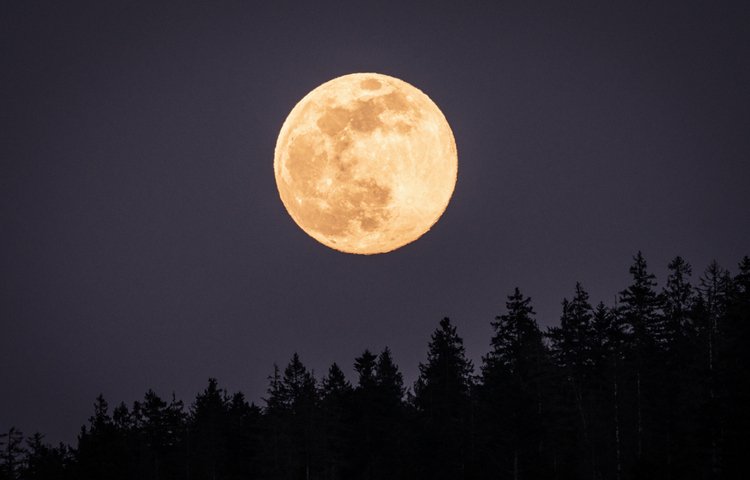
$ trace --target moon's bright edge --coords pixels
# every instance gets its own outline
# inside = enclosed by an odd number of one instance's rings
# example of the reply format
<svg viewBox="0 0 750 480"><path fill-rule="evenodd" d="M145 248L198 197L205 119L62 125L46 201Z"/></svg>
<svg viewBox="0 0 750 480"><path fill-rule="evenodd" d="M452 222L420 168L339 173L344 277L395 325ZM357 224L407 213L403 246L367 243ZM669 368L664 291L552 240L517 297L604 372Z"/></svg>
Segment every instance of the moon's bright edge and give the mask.
<svg viewBox="0 0 750 480"><path fill-rule="evenodd" d="M439 108L419 89L397 78L375 73L357 73L335 78L314 89L295 106L283 124L276 144L274 162L275 177L282 202L293 219L307 234L331 248L348 253L365 254L386 253L414 241L428 231L446 209L457 181L457 150L450 126Z"/></svg>

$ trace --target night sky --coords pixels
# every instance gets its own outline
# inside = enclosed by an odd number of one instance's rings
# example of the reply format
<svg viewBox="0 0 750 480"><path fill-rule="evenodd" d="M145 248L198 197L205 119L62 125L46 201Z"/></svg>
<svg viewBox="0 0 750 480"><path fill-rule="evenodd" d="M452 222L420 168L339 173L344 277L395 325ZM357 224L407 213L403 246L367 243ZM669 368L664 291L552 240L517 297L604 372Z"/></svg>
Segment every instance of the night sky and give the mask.
<svg viewBox="0 0 750 480"><path fill-rule="evenodd" d="M198 4L153 2L16 2L0 8L0 431L14 425L26 433L45 432L49 441L73 441L99 392L112 403L140 399L147 389L191 401L209 377L261 404L274 361L284 367L294 351L320 376L334 360L352 377L351 363L363 350L390 347L411 386L432 331L443 316L451 316L475 364L488 349L492 318L503 312L506 295L516 286L532 298L540 326L557 324L562 300L580 280L595 302L613 303L617 292L628 286L631 257L641 249L661 283L669 260L678 253L692 262L697 277L713 258L731 270L750 249L750 18L746 2L491 2L359 3L206 2ZM387 255L346 255L318 244L295 225L279 199L273 172L273 152L279 129L290 110L306 93L327 80L351 72L378 72L401 78L426 92L444 113L453 130L459 154L458 182L450 205L437 225L419 240Z"/></svg>

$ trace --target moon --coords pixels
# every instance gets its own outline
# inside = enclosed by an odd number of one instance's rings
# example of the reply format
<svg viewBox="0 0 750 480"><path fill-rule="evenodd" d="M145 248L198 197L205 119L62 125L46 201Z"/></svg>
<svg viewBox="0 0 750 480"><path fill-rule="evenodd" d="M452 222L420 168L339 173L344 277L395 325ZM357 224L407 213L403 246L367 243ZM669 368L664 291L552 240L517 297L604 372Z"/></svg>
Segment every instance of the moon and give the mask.
<svg viewBox="0 0 750 480"><path fill-rule="evenodd" d="M390 252L416 240L428 231L443 214L453 193L457 178L457 151L454 137L447 120L435 103L419 89L400 79L377 73L355 73L335 78L315 88L297 103L284 122L277 140L274 157L275 178L281 199L290 216L303 231L324 245L343 252L357 254L374 254Z"/></svg>

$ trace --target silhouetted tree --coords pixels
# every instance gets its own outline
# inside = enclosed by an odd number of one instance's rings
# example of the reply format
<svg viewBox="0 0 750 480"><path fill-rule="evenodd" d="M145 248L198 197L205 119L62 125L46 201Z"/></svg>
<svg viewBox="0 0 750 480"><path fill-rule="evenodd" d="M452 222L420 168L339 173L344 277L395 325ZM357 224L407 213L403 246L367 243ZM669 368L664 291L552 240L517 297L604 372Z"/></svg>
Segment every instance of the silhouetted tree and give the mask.
<svg viewBox="0 0 750 480"><path fill-rule="evenodd" d="M414 386L415 397L414 402L420 415L423 429L422 446L424 450L421 455L423 478L467 478L472 474L469 462L472 454L469 450L472 442L470 400L472 384L473 364L466 358L462 338L458 336L456 329L447 317L441 320L438 327L433 333L428 347L427 362L419 365L420 374Z"/></svg>
<svg viewBox="0 0 750 480"><path fill-rule="evenodd" d="M588 294L578 282L572 302L564 298L560 327L550 328L547 335L551 341L551 354L558 368L558 381L554 383L557 398L554 404L556 418L554 436L561 441L556 442L556 456L566 457L574 462L570 465L559 465L556 470L570 470L577 478L596 477L597 473L593 439L591 429L593 423L594 381L596 360L594 356L597 338L593 321L593 313ZM567 451L567 455L561 455L562 451Z"/></svg>
<svg viewBox="0 0 750 480"><path fill-rule="evenodd" d="M262 453L263 460L261 466L263 478L281 479L288 478L286 471L286 462L288 453L291 449L291 440L288 435L288 430L287 426L289 414L289 408L283 388L281 374L278 366L274 364L272 374L268 377L269 385L267 392L268 396L264 400L266 404L263 421L263 432L266 439Z"/></svg>
<svg viewBox="0 0 750 480"><path fill-rule="evenodd" d="M231 396L228 404L227 421L227 478L234 480L257 478L260 473L259 466L259 459L261 442L261 409L253 404L249 404L242 393L238 392Z"/></svg>
<svg viewBox="0 0 750 480"><path fill-rule="evenodd" d="M497 317L492 323L494 334L491 340L491 350L483 359L480 396L482 417L480 423L484 428L484 440L485 450L482 472L491 477L494 472L501 472L511 478L535 478L551 474L545 435L543 429L548 402L545 389L545 376L547 372L547 353L542 341L542 335L536 323L530 298L523 296L516 287L506 303L506 313Z"/></svg>
<svg viewBox="0 0 750 480"><path fill-rule="evenodd" d="M750 366L750 257L746 256L739 263L738 273L734 278L723 330L723 341L720 368L723 373L723 383L726 400L722 406L724 414L722 425L724 432L724 470L726 478L741 478L747 474L747 448L750 431L750 384L747 380Z"/></svg>
<svg viewBox="0 0 750 480"><path fill-rule="evenodd" d="M0 474L4 478L14 480L19 477L19 472L22 461L21 458L25 451L23 447L23 433L11 427L7 433L0 434L0 447L2 447L0 454Z"/></svg>
<svg viewBox="0 0 750 480"><path fill-rule="evenodd" d="M375 449L375 458L373 468L374 478L399 478L406 460L406 453L409 447L404 441L408 436L405 427L405 413L403 403L404 390L402 374L394 362L389 348L385 347L378 356L375 366L374 386L372 408L374 445Z"/></svg>
<svg viewBox="0 0 750 480"><path fill-rule="evenodd" d="M317 432L316 424L317 420L316 415L317 398L316 381L300 360L296 352L285 370L282 382L283 399L287 406L289 414L289 434L292 439L292 449L288 465L291 471L292 478L302 478L309 479L319 468L316 452L316 448L319 444L318 439L314 437Z"/></svg>
<svg viewBox="0 0 750 480"><path fill-rule="evenodd" d="M615 306L591 305L587 291L578 283L571 299L563 299L560 323L541 334L530 301L516 288L507 299L505 312L494 319L490 351L482 358L481 373L476 379L455 326L445 317L430 337L426 361L421 363L413 391L405 391L402 374L387 346L377 356L367 349L355 359L356 384L353 388L340 368L334 363L319 384L295 353L282 372L274 365L263 409L249 403L241 392L229 394L212 378L187 412L174 394L166 401L150 390L130 408L122 402L111 411L103 396L96 397L94 412L80 432L76 448L47 445L39 433L25 440L15 428L0 435L0 480L186 479L270 480L409 479L478 479L483 478L624 480L641 478L700 479L744 478L750 418L750 382L746 381L750 355L750 258L744 257L735 276L713 261L693 288L690 263L677 256L669 264L665 287L659 291L640 251L630 269L632 283L620 293Z"/></svg>
<svg viewBox="0 0 750 480"><path fill-rule="evenodd" d="M90 479L107 478L120 479L128 478L129 474L136 468L128 449L128 432L120 430L108 413L108 404L102 395L98 395L94 407L94 414L89 420L89 428L82 427L78 440L77 459L77 469L79 478Z"/></svg>
<svg viewBox="0 0 750 480"><path fill-rule="evenodd" d="M664 400L660 414L665 440L663 456L664 469L662 476L673 478L685 478L695 469L694 456L691 440L697 433L693 424L685 419L695 418L698 414L694 400L697 393L693 384L699 376L700 370L695 362L694 335L693 323L696 299L696 292L690 282L692 271L691 265L678 255L668 265L669 273L662 293L665 336L666 341L662 367Z"/></svg>
<svg viewBox="0 0 750 480"><path fill-rule="evenodd" d="M170 404L163 400L152 390L147 390L143 402L135 402L132 413L133 427L137 433L134 437L137 442L138 456L140 460L139 477L156 479L173 477L178 469L183 467L178 458L182 453L182 446L185 441L185 416L182 402L173 397Z"/></svg>
<svg viewBox="0 0 750 480"><path fill-rule="evenodd" d="M698 352L703 361L701 377L706 388L700 393L699 413L703 421L699 428L699 434L702 441L698 444L703 458L703 472L706 478L720 478L723 472L723 431L722 404L726 393L722 388L720 363L721 364L722 330L727 314L731 297L732 280L730 274L714 260L707 268L699 282L700 301L696 309L696 331L699 345Z"/></svg>
<svg viewBox="0 0 750 480"><path fill-rule="evenodd" d="M227 469L227 452L226 437L229 401L225 390L218 387L218 381L214 378L210 378L208 385L202 393L198 394L191 408L188 444L186 447L190 461L189 470L190 479L206 479L215 480L221 478L225 478Z"/></svg>
<svg viewBox="0 0 750 480"><path fill-rule="evenodd" d="M681 257L677 256L668 264L669 274L662 294L664 315L664 335L666 342L666 346L669 350L682 348L685 340L684 336L690 327L691 316L695 301L695 292L689 280L692 273L692 266Z"/></svg>
<svg viewBox="0 0 750 480"><path fill-rule="evenodd" d="M349 457L347 450L350 446L352 438L351 415L352 387L337 364L333 363L329 369L328 374L322 381L320 390L323 445L324 456L322 460L323 466L323 480L337 480L345 478L342 474L347 466Z"/></svg>
<svg viewBox="0 0 750 480"><path fill-rule="evenodd" d="M375 473L378 456L377 448L378 444L376 418L375 414L377 398L376 365L377 356L366 349L359 357L355 358L354 368L358 375L357 385L353 392L352 415L354 434L352 438L352 447L350 451L350 469L346 471L347 476L369 480L376 478Z"/></svg>
<svg viewBox="0 0 750 480"><path fill-rule="evenodd" d="M662 300L655 290L656 285L655 276L648 272L647 264L640 250L634 258L634 262L630 269L632 284L620 293L617 314L623 330L625 343L624 386L623 393L629 393L625 398L633 400L622 405L628 407L627 411L623 410L623 418L628 418L627 422L623 422L622 434L633 438L633 447L627 449L628 454L632 454L632 459L628 463L632 465L634 475L643 475L652 474L652 469L662 463L663 459L655 458L655 452L659 449L655 431L651 427L657 422L659 407L653 403L662 398L661 385L661 378L662 371L659 350L663 348L666 341L664 319L660 312Z"/></svg>
<svg viewBox="0 0 750 480"><path fill-rule="evenodd" d="M594 467L598 477L621 479L623 475L622 404L623 390L622 385L625 335L615 313L601 302L594 308L592 323L595 339L593 343L594 374L591 385L595 399L595 419L592 423L592 435L595 454Z"/></svg>
<svg viewBox="0 0 750 480"><path fill-rule="evenodd" d="M661 344L666 341L665 334L664 321L660 314L662 300L655 290L656 285L655 276L648 271L646 261L640 250L634 258L634 262L629 270L632 277L632 284L619 294L619 307L618 312L626 334L626 338L633 348L641 352L653 344Z"/></svg>
<svg viewBox="0 0 750 480"><path fill-rule="evenodd" d="M397 366L393 360L390 349L387 346L379 355L375 367L375 384L379 392L380 400L385 407L390 409L399 408L403 399L404 393L403 377Z"/></svg>
<svg viewBox="0 0 750 480"><path fill-rule="evenodd" d="M72 478L71 465L71 454L68 447L62 444L57 447L53 447L43 442L43 436L38 433L27 439L26 457L20 476L21 480L63 480L68 478Z"/></svg>
<svg viewBox="0 0 750 480"><path fill-rule="evenodd" d="M322 467L321 455L318 449L321 444L322 436L318 427L317 408L318 399L315 379L303 364L296 352L284 370L283 377L276 366L270 380L265 412L265 429L270 441L265 443L264 454L266 458L263 476L268 478L295 479L301 478L308 479L317 476Z"/></svg>

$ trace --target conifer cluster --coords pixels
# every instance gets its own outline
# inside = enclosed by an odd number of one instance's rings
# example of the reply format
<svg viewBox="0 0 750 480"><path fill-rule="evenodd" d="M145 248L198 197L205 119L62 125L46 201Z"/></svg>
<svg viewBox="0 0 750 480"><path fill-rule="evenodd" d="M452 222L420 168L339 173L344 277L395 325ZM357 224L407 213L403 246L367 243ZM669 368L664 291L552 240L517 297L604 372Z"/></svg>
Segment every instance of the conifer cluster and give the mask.
<svg viewBox="0 0 750 480"><path fill-rule="evenodd" d="M321 479L534 479L741 478L748 446L750 391L747 372L750 343L750 258L745 257L734 275L713 262L695 284L691 284L691 265L678 256L669 264L667 281L660 289L639 252L630 270L632 283L618 294L616 305L592 304L582 284L576 284L571 298L563 300L559 325L542 331L537 323L531 301L517 287L507 298L504 311L492 321L493 335L477 369L467 357L458 329L445 317L431 336L417 382L408 389L388 347L377 353L366 350L353 361L357 378L351 383L335 362L322 378L315 378L296 353L283 370L274 366L262 407L248 402L242 393L229 394L213 379L188 407L176 398L163 399L149 389L142 401L110 407L103 397L96 398L93 415L79 433L76 446L49 446L38 433L26 439L14 428L0 436L0 480L81 479Z"/></svg>

